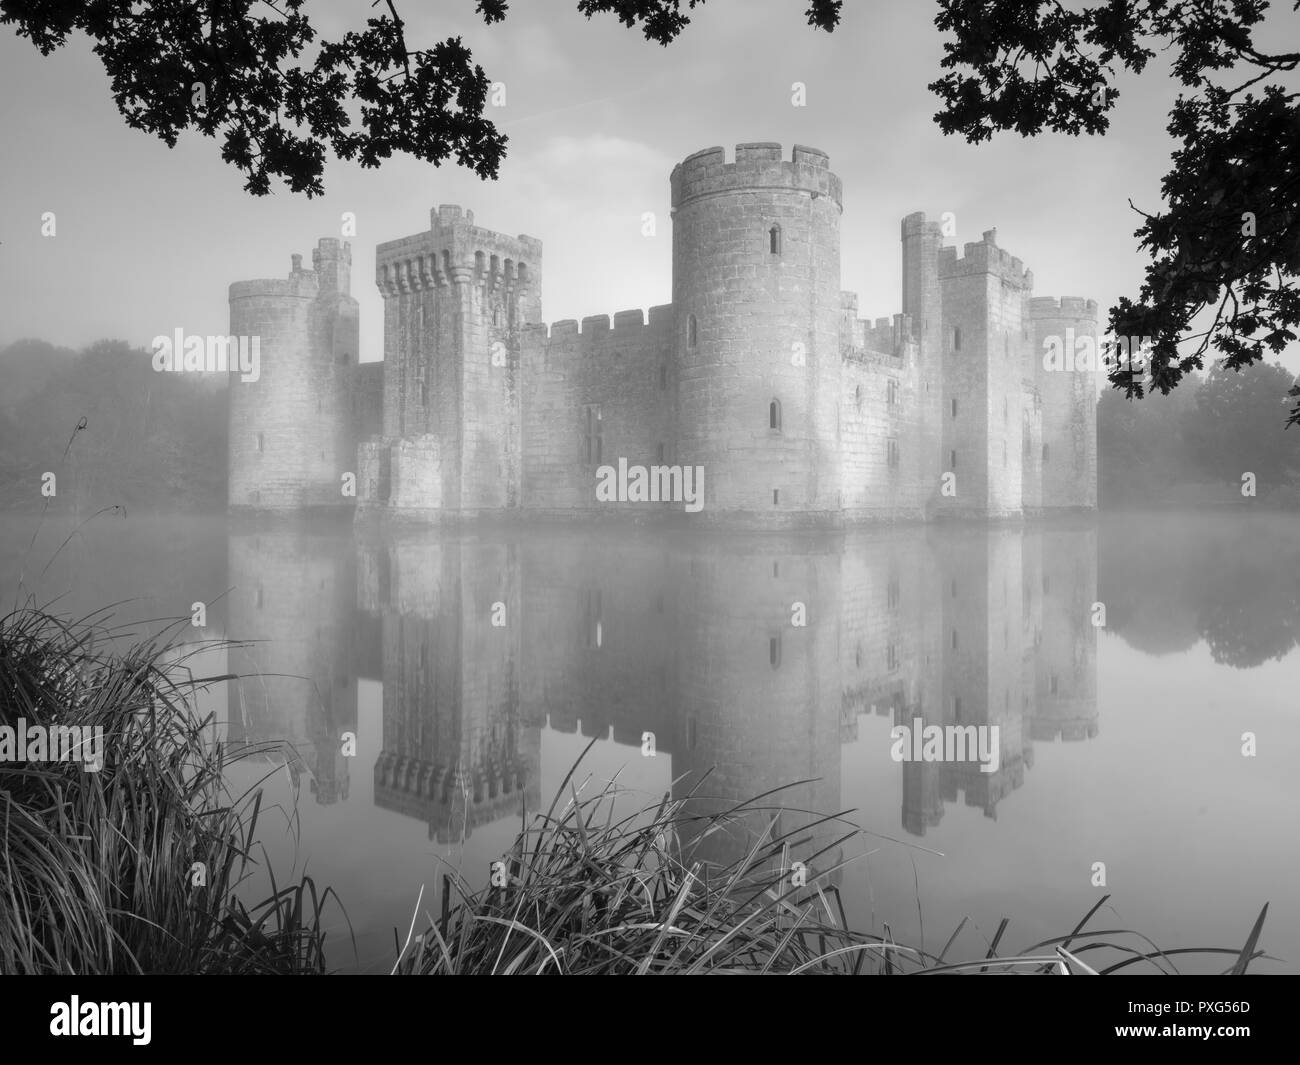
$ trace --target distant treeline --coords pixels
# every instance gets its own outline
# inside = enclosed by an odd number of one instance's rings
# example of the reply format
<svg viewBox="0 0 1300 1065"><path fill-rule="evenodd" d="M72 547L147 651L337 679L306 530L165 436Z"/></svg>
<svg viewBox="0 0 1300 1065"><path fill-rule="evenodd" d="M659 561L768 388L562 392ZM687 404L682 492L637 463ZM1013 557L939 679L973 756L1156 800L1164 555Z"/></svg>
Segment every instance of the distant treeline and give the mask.
<svg viewBox="0 0 1300 1065"><path fill-rule="evenodd" d="M37 340L20 340L0 350L0 507L26 510L45 506L42 486L45 473L54 473L56 493L49 506L95 508L118 504L139 510L190 509L225 506L226 493L227 431L226 374L163 374L152 369L150 352L113 340L98 341L78 353Z"/></svg>
<svg viewBox="0 0 1300 1065"><path fill-rule="evenodd" d="M1106 389L1098 406L1099 503L1103 509L1154 505L1251 504L1300 505L1300 428L1285 429L1292 375L1279 364L1258 364L1236 373L1215 364L1204 377L1191 373L1168 396L1157 393L1129 402L1120 391ZM1257 493L1253 499L1242 495L1243 473L1254 473Z"/></svg>
<svg viewBox="0 0 1300 1065"><path fill-rule="evenodd" d="M42 476L49 471L57 476L55 503L73 500L82 508L119 504L140 509L190 509L225 506L227 445L226 374L163 374L152 369L150 352L108 339L77 352L38 340L20 340L0 350L0 508L43 507ZM1098 409L1099 501L1104 509L1138 506L1267 503L1300 506L1300 429L1284 430L1287 392L1294 379L1281 365L1258 364L1239 373L1213 366L1206 376L1189 375L1171 393L1130 401L1111 388L1102 393ZM1258 492L1253 501L1241 495L1242 474L1254 473Z"/></svg>

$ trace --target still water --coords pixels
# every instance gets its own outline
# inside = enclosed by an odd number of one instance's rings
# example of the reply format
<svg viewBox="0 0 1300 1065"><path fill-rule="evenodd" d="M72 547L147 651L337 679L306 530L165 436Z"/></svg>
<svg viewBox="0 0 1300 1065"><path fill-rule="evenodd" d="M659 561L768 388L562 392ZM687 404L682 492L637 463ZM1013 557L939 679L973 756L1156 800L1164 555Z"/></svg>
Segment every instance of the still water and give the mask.
<svg viewBox="0 0 1300 1065"><path fill-rule="evenodd" d="M1093 926L1138 929L1161 946L1240 946L1262 904L1271 903L1262 944L1282 960L1259 971L1300 969L1300 837L1295 773L1300 747L1300 522L1294 517L1162 513L1047 525L911 527L824 537L697 535L552 527L495 531L355 530L345 522L247 523L220 516L98 517L76 528L75 516L0 516L0 589L6 609L22 589L70 614L107 606L142 634L205 603L206 628L184 627L182 639L240 641L203 657L205 670L243 676L203 697L230 743L288 741L292 755L251 758L230 771L233 789L265 788L262 839L280 882L291 867L338 891L347 912L330 911L331 964L345 969L387 970L417 906L435 914L442 875L454 866L477 885L512 841L522 818L546 807L582 749L596 739L574 779L610 780L649 801L697 788L714 803L737 802L787 783L778 832L839 811L870 834L830 847L841 832L812 832L822 866L854 858L834 875L853 924L938 951L963 917L970 918L954 955L982 956L1002 917L1010 918L1002 952L1067 932L1104 892L1113 896ZM891 728L915 723L996 727L996 763L895 760ZM746 848L746 825L711 838L701 856L726 863ZM1258 754L1242 756L1244 732L1255 733Z"/></svg>

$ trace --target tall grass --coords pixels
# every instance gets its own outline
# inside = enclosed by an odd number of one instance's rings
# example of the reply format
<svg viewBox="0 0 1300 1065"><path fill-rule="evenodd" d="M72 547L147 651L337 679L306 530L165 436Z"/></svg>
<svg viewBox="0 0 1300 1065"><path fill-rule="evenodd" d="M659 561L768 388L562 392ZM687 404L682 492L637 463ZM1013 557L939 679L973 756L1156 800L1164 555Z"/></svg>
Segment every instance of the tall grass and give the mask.
<svg viewBox="0 0 1300 1065"><path fill-rule="evenodd" d="M524 827L496 872L497 883L473 891L457 870L444 877L440 917L418 911L393 970L401 974L681 974L706 973L861 974L1024 973L1083 975L1124 971L1175 973L1188 954L1230 960L1229 972L1244 973L1249 962L1265 955L1256 947L1267 905L1242 948L1182 948L1165 952L1139 934L1125 929L1085 929L1109 897L1103 897L1070 934L1038 943L1010 956L997 955L1008 920L975 956L948 960L967 922L963 921L938 955L896 942L887 925L880 935L851 930L834 876L849 863L825 860L858 831L856 827L830 842L827 831L848 825L840 815L816 818L797 831L773 835L778 809L763 806L776 792L711 814L693 814L698 792L622 816L626 793L610 782L584 798L571 783L572 769L549 811ZM757 814L770 814L766 830L758 832L741 858L720 867L696 857L702 843L715 833L741 830ZM797 854L807 870L806 882L793 874Z"/></svg>
<svg viewBox="0 0 1300 1065"><path fill-rule="evenodd" d="M102 614L70 624L28 604L0 619L0 725L102 727L104 766L96 773L75 762L0 762L0 973L318 973L326 971L320 912L333 893L319 893L308 877L280 888L272 878L271 896L251 908L239 900L237 888L251 875L261 792L232 797L222 774L231 757L213 738L212 722L197 719L196 690L227 678L194 678L164 634L118 653Z"/></svg>
<svg viewBox="0 0 1300 1065"><path fill-rule="evenodd" d="M233 677L194 678L165 636L120 651L98 617L69 624L28 605L0 619L0 724L101 726L106 760L98 773L73 762L0 763L0 973L326 973L322 910L334 896L304 877L281 888L271 874L271 895L251 908L240 901L252 872L261 794L229 795L223 773L232 759L195 711L197 690ZM574 765L548 811L524 826L487 887L474 889L457 869L445 877L439 917L418 910L392 970L402 974L640 974L735 973L927 975L949 973L1176 973L1189 956L1223 960L1225 972L1242 975L1257 958L1266 905L1241 948L1161 948L1126 928L1087 929L1107 900L1099 900L1072 932L1000 957L1007 920L975 953L953 959L965 920L938 954L896 942L887 925L880 934L852 930L834 880L850 862L830 858L861 831L841 815L812 816L796 831L777 833L778 791L704 814L701 790L628 811L629 794L612 782L585 796L573 783ZM729 862L704 860L717 833L748 834L742 856ZM799 859L807 879L793 875Z"/></svg>

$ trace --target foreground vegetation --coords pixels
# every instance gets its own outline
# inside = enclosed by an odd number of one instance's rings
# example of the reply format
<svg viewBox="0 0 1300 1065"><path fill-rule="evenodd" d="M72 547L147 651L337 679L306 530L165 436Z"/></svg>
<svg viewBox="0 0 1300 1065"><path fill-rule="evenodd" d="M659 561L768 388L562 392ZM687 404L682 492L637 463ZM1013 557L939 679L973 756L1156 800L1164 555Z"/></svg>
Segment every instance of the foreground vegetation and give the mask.
<svg viewBox="0 0 1300 1065"><path fill-rule="evenodd" d="M572 769L550 810L521 831L500 869L506 884L472 891L459 875L445 876L441 916L402 946L395 973L596 974L778 973L861 974L1028 973L1051 974L1176 973L1189 956L1222 957L1224 973L1245 974L1250 961L1267 956L1257 946L1268 906L1264 906L1243 948L1185 948L1163 951L1135 931L1085 928L1110 897L1102 897L1071 932L1004 957L997 953L1009 920L1005 919L975 958L952 955L967 922L963 920L938 955L895 942L887 925L881 935L853 931L848 922L834 875L851 861L818 863L861 832L856 828L836 837L835 827L848 825L840 816L818 817L798 831L773 836L779 808L764 805L775 793L710 814L692 814L693 795L619 816L621 789L611 782L585 799L571 783ZM743 856L721 868L693 859L694 852L713 835L743 832L753 837ZM807 878L792 875L799 854ZM567 785L569 797L556 815ZM755 819L767 828L752 832Z"/></svg>
<svg viewBox="0 0 1300 1065"><path fill-rule="evenodd" d="M329 897L305 878L248 909L235 890L251 873L261 793L233 798L223 782L228 756L193 710L196 689L223 678L195 678L163 641L140 643L120 654L111 647L114 634L99 617L69 624L36 609L20 609L0 620L0 725L102 727L104 767L93 773L77 762L0 762L0 973L301 973L326 971L319 914Z"/></svg>
<svg viewBox="0 0 1300 1065"><path fill-rule="evenodd" d="M73 762L0 762L0 973L326 973L322 912L333 896L305 877L281 887L253 908L239 901L252 871L261 792L231 797L223 779L231 758L194 711L196 691L230 677L196 678L162 638L116 651L100 618L70 624L28 607L0 619L0 724L102 726L105 759L98 773ZM880 936L850 929L834 878L846 864L826 858L861 832L839 816L813 818L798 831L777 835L774 794L708 814L696 813L698 794L621 813L629 796L612 782L584 798L570 771L549 811L527 822L488 886L475 890L457 873L446 876L437 920L419 908L392 970L401 974L823 973L857 974L1176 972L1188 954L1222 959L1225 972L1242 973L1264 953L1257 947L1267 905L1241 948L1185 948L1163 951L1135 932L1085 928L1107 899L1101 899L1072 931L1007 957L997 955L1007 920L974 959L950 960L965 920L938 954L896 943L886 927ZM714 836L752 836L741 858L716 866L694 856Z"/></svg>

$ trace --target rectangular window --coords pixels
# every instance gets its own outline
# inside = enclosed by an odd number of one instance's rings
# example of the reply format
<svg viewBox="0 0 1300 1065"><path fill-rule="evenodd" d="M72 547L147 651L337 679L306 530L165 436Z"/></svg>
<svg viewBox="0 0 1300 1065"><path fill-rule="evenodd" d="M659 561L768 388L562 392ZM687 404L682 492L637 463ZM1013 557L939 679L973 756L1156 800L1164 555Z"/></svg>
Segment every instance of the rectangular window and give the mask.
<svg viewBox="0 0 1300 1065"><path fill-rule="evenodd" d="M949 472L954 472L957 468L957 451L954 449L950 451L950 468Z"/></svg>
<svg viewBox="0 0 1300 1065"><path fill-rule="evenodd" d="M887 459L888 467L892 469L898 469L900 462L900 453L898 440L890 437L887 441Z"/></svg>
<svg viewBox="0 0 1300 1065"><path fill-rule="evenodd" d="M900 579L896 576L891 576L888 581L887 586L887 606L889 610L896 610L899 606L901 595L901 590Z"/></svg>
<svg viewBox="0 0 1300 1065"><path fill-rule="evenodd" d="M897 380L890 378L887 383L887 405L894 406L898 405L898 384Z"/></svg>
<svg viewBox="0 0 1300 1065"><path fill-rule="evenodd" d="M602 459L603 443L603 426L600 405L590 405L584 408L585 414L584 439L584 461L590 465L599 465Z"/></svg>

